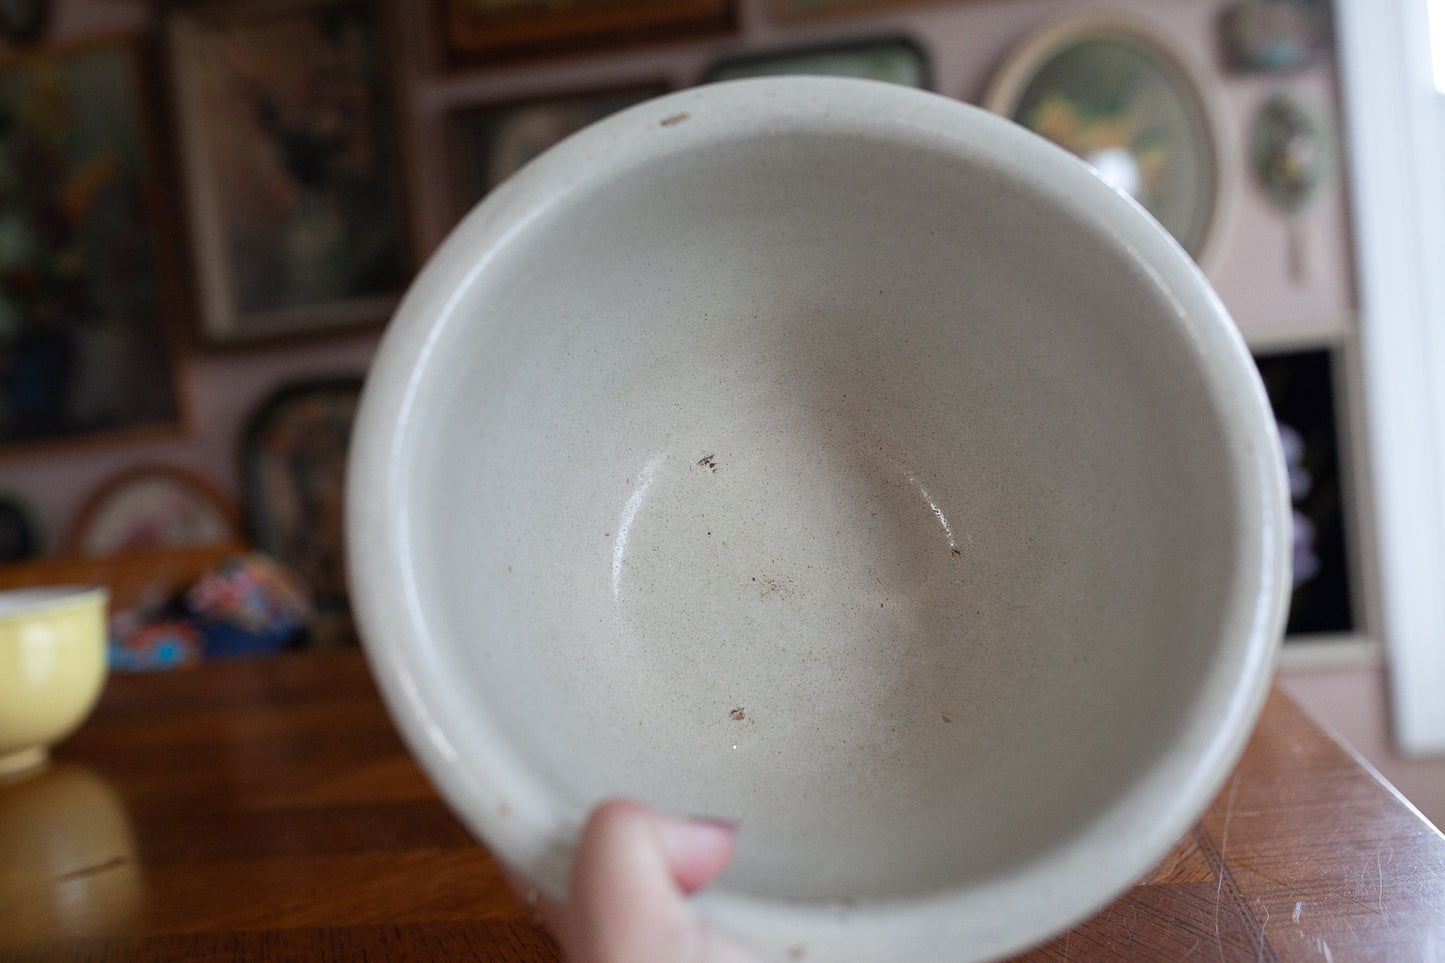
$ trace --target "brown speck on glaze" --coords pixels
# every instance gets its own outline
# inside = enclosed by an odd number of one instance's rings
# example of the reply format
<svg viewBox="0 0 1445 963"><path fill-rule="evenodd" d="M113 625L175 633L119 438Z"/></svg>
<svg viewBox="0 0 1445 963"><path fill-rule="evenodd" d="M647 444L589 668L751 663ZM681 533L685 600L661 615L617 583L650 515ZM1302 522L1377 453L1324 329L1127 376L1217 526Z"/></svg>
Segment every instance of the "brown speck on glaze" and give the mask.
<svg viewBox="0 0 1445 963"><path fill-rule="evenodd" d="M759 596L766 599L771 597L781 599L789 598L794 592L797 586L797 580L790 576L784 575L766 575L759 577L753 577L752 581L758 583Z"/></svg>
<svg viewBox="0 0 1445 963"><path fill-rule="evenodd" d="M805 958L807 953L806 947L802 945L796 945L788 949L787 954L789 960L801 960Z"/></svg>
<svg viewBox="0 0 1445 963"><path fill-rule="evenodd" d="M497 804L495 811L497 818L505 820L510 817L511 813L510 805L504 801Z"/></svg>
<svg viewBox="0 0 1445 963"><path fill-rule="evenodd" d="M707 468L713 472L717 472L717 466L714 454L707 454L696 463L701 467Z"/></svg>
<svg viewBox="0 0 1445 963"><path fill-rule="evenodd" d="M956 557L962 556L962 552L959 548L955 547L951 549L951 554Z"/></svg>
<svg viewBox="0 0 1445 963"><path fill-rule="evenodd" d="M663 119L658 123L663 127L673 126L683 122L690 118L690 114L686 112L682 112Z"/></svg>
<svg viewBox="0 0 1445 963"><path fill-rule="evenodd" d="M947 712L941 714L941 718L944 723L952 723L952 718Z"/></svg>
<svg viewBox="0 0 1445 963"><path fill-rule="evenodd" d="M733 709L729 714L730 718L735 721L744 721L745 717L745 713L743 707L739 707Z"/></svg>

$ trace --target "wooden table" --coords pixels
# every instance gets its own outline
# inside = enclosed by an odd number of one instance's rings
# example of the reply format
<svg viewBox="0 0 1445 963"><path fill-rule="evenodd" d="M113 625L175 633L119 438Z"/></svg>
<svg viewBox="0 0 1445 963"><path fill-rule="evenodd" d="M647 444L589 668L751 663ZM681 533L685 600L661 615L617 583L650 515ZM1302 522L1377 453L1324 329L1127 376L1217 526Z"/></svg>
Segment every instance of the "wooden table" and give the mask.
<svg viewBox="0 0 1445 963"><path fill-rule="evenodd" d="M489 856L447 811L404 750L382 708L361 657L356 651L212 664L190 672L112 678L97 713L60 751L47 773L0 787L0 958L9 960L324 959L555 961L561 954L508 892ZM1445 961L1445 837L1276 690L1242 761L1203 820L1143 882L1096 917L1023 959Z"/></svg>

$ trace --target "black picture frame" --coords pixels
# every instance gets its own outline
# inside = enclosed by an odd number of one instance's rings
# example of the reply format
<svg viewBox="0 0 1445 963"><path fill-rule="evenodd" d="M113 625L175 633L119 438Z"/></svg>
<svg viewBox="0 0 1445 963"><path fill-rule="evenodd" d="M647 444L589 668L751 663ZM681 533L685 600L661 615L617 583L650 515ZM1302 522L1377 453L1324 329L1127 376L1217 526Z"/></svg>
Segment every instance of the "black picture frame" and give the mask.
<svg viewBox="0 0 1445 963"><path fill-rule="evenodd" d="M17 495L0 492L0 564L27 560L40 554L42 546L39 531L29 506Z"/></svg>
<svg viewBox="0 0 1445 963"><path fill-rule="evenodd" d="M22 47L33 45L43 39L50 24L52 4L51 0L0 0L0 39L13 46Z"/></svg>
<svg viewBox="0 0 1445 963"><path fill-rule="evenodd" d="M1345 637L1358 630L1351 548L1347 520L1344 449L1341 433L1342 418L1338 404L1338 359L1334 348L1316 347L1304 349L1256 353L1255 359L1272 406L1285 451L1294 513L1294 583L1286 632L1287 642L1322 636Z"/></svg>

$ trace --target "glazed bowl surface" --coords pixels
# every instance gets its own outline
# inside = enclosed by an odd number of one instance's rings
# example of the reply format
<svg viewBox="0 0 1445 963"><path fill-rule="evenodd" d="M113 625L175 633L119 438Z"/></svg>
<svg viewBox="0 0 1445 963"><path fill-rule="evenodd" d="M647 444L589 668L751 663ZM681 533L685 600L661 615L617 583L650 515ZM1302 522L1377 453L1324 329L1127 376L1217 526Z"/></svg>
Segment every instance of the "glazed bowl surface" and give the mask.
<svg viewBox="0 0 1445 963"><path fill-rule="evenodd" d="M108 593L104 588L64 586L0 591L0 778L35 768L47 761L49 749L74 731L90 713L99 697L107 673L105 612Z"/></svg>
<svg viewBox="0 0 1445 963"><path fill-rule="evenodd" d="M740 822L739 850L727 873L698 900L710 920L770 960L987 959L1028 946L1091 913L1146 871L1199 816L1241 751L1270 679L1288 589L1289 508L1273 420L1246 348L1202 274L1158 225L1071 156L1007 122L941 96L867 81L790 77L704 85L631 108L567 139L496 190L455 229L417 279L385 335L361 402L349 469L348 541L353 595L369 659L403 735L449 803L499 857L562 898L571 843L590 806L613 794Z"/></svg>

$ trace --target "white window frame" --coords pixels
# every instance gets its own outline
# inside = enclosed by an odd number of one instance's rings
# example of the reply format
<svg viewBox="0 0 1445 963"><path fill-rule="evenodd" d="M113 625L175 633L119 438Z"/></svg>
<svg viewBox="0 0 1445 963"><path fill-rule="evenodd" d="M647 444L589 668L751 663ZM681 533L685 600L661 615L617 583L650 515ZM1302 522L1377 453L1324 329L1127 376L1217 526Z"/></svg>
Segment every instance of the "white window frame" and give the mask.
<svg viewBox="0 0 1445 963"><path fill-rule="evenodd" d="M1434 87L1427 0L1336 0L1336 16L1351 184L1360 311L1359 329L1363 392L1379 571L1382 629L1388 661L1395 742L1410 755L1445 752L1445 206L1445 97Z"/></svg>

